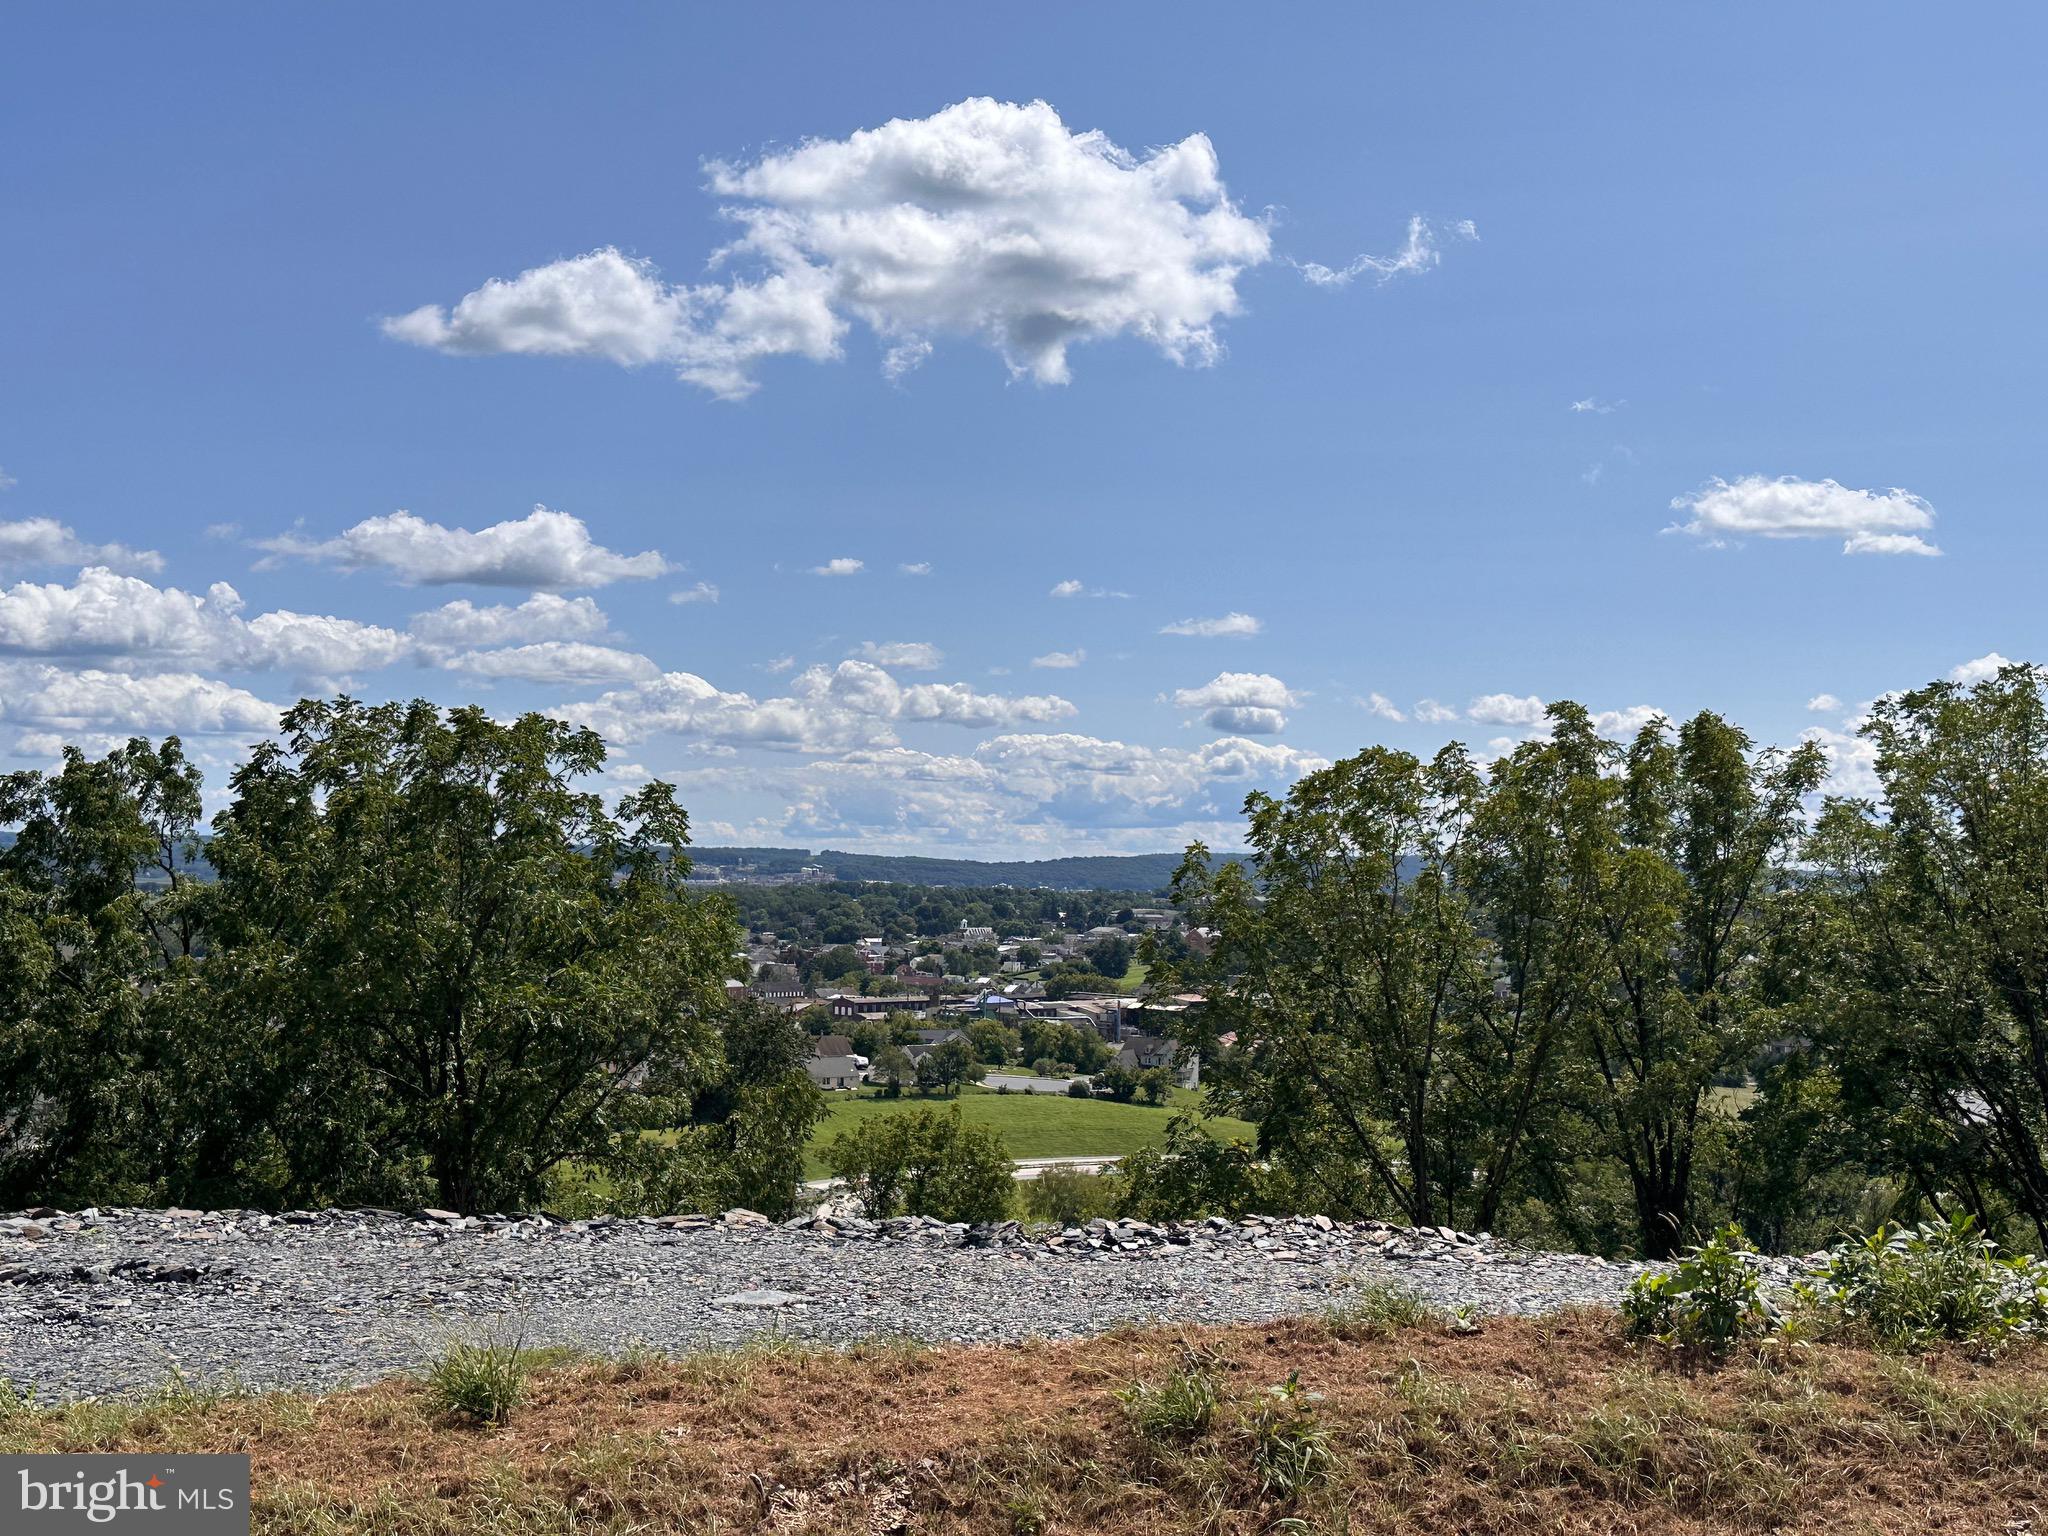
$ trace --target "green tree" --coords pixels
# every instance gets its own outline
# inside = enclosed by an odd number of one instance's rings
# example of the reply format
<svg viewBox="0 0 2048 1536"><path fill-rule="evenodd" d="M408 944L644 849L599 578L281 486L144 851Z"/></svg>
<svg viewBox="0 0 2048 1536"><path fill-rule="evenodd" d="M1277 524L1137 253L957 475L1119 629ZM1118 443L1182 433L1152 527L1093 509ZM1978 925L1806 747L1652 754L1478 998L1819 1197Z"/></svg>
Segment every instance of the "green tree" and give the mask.
<svg viewBox="0 0 2048 1536"><path fill-rule="evenodd" d="M1838 800L1827 806L1808 849L1818 924L1813 947L1823 973L1801 1016L1837 1077L1848 1116L1870 1138L1883 1164L1899 1169L1919 1196L1944 1211L1958 1204L1994 1228L2013 1210L2048 1245L2048 700L2040 667L2010 666L1972 688L1946 681L1878 702L1865 728L1888 816L1868 801Z"/></svg>
<svg viewBox="0 0 2048 1536"><path fill-rule="evenodd" d="M871 1056L870 1075L872 1079L882 1084L892 1096L899 1095L905 1087L916 1083L918 1075L916 1063L901 1046L892 1043L883 1046Z"/></svg>
<svg viewBox="0 0 2048 1536"><path fill-rule="evenodd" d="M1102 976L1113 980L1122 978L1128 974L1133 956L1133 948L1129 939L1119 936L1103 939L1090 946L1085 952L1089 963Z"/></svg>
<svg viewBox="0 0 2048 1536"><path fill-rule="evenodd" d="M1140 1085L1139 1074L1118 1062L1112 1062L1093 1075L1093 1089L1095 1094L1128 1104L1136 1095Z"/></svg>
<svg viewBox="0 0 2048 1536"><path fill-rule="evenodd" d="M1762 982L1778 926L1789 918L1789 866L1802 830L1803 801L1822 782L1826 764L1818 746L1756 752L1743 731L1705 711L1673 733L1661 719L1644 727L1620 759L1619 772L1602 779L1610 798L1588 866L1601 908L1601 985L1589 1020L1576 1084L1608 1149L1625 1167L1634 1193L1641 1250L1652 1258L1670 1257L1689 1235L1695 1145L1705 1101L1718 1075L1745 1067L1782 1023Z"/></svg>
<svg viewBox="0 0 2048 1536"><path fill-rule="evenodd" d="M916 1069L917 1087L923 1092L939 1092L954 1096L969 1082L980 1081L987 1069L966 1039L956 1038L935 1045L918 1059Z"/></svg>
<svg viewBox="0 0 2048 1536"><path fill-rule="evenodd" d="M634 1128L640 1084L652 1079L674 1094L714 1081L721 1055L715 1023L738 930L724 904L685 894L687 821L669 786L655 782L622 799L615 814L575 782L602 767L605 749L596 734L533 714L503 725L474 707L442 712L426 702L369 706L348 699L301 702L240 770L208 851L219 877L203 909L213 954L194 974L209 1014L262 1060L253 1065L280 1090L268 1125L284 1164L282 1198L408 1199L423 1177L443 1204L468 1212L533 1204L548 1169L565 1158L606 1160L620 1131Z"/></svg>
<svg viewBox="0 0 2048 1536"><path fill-rule="evenodd" d="M719 1018L714 1058L667 1062L621 1114L644 1133L618 1139L610 1158L621 1204L635 1204L650 1212L717 1211L743 1206L780 1219L796 1209L810 1135L827 1112L824 1095L805 1069L813 1045L809 1033L784 1014L758 1004L742 1003ZM626 1186L636 1174L641 1192L637 1200Z"/></svg>
<svg viewBox="0 0 2048 1536"><path fill-rule="evenodd" d="M1429 763L1379 746L1299 780L1284 801L1256 793L1245 802L1255 872L1235 863L1213 870L1206 848L1191 846L1175 881L1175 900L1195 921L1221 930L1212 958L1217 974L1204 1009L1182 1018L1181 1039L1216 1062L1207 1084L1213 1102L1256 1123L1262 1147L1314 1188L1332 1212L1358 1215L1389 1204L1418 1225L1453 1222L1482 1196L1485 1063L1461 1061L1475 1013L1497 1005L1489 950L1457 877L1459 843L1481 792L1481 779L1463 750L1452 745ZM1220 1052L1221 1035L1233 1032L1238 1049Z"/></svg>
<svg viewBox="0 0 2048 1536"><path fill-rule="evenodd" d="M1018 1032L992 1019L977 1019L966 1025L966 1037L978 1060L989 1066L1002 1066L1011 1061L1017 1052L1019 1041Z"/></svg>
<svg viewBox="0 0 2048 1536"><path fill-rule="evenodd" d="M848 1182L871 1220L908 1214L927 1215L946 1221L987 1222L1005 1218L1013 1195L1011 1163L999 1137L988 1127L963 1123L957 1105L942 1111L924 1108L881 1116L836 1137L827 1149L827 1163L834 1175Z"/></svg>
<svg viewBox="0 0 2048 1536"><path fill-rule="evenodd" d="M0 850L0 1204L19 1206L33 1199L79 1203L148 1198L162 1161L156 1142L167 1054L143 985L189 957L194 941L186 872L199 805L198 778L173 737L156 750L140 739L96 762L68 748L54 777L28 771L0 778L0 823L18 827L13 843ZM164 880L145 888L141 875L161 868Z"/></svg>
<svg viewBox="0 0 2048 1536"><path fill-rule="evenodd" d="M1170 1116L1163 1139L1123 1158L1114 1175L1119 1216L1151 1221L1182 1220L1204 1215L1283 1214L1305 1208L1300 1196L1285 1176L1262 1164L1253 1146L1241 1141L1223 1141L1210 1134L1195 1114L1183 1113Z"/></svg>

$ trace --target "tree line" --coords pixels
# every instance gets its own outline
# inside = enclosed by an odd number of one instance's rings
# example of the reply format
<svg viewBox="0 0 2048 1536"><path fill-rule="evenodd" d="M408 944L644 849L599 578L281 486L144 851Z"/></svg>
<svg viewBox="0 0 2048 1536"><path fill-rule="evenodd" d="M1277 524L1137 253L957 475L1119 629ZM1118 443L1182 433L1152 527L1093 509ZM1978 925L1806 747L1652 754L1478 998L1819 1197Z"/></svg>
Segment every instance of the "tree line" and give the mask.
<svg viewBox="0 0 2048 1536"><path fill-rule="evenodd" d="M628 1206L789 1208L820 1101L804 1070L808 1037L781 1016L731 1007L724 989L742 934L727 902L686 892L688 822L669 785L650 782L607 807L585 784L606 756L596 734L532 714L501 724L474 707L443 712L426 702L372 706L346 699L301 702L235 772L205 848L215 879L191 878L202 811L202 778L177 741L135 741L97 761L68 749L59 770L0 779L0 823L16 830L0 857L0 1205L150 1203L277 1208L331 1203L505 1211L540 1207L573 1169Z"/></svg>
<svg viewBox="0 0 2048 1536"><path fill-rule="evenodd" d="M2041 669L2016 665L1970 688L1949 681L1877 701L1863 727L1878 797L1820 797L1826 766L1818 745L1765 750L1717 714L1650 724L1626 745L1603 740L1579 705L1551 705L1547 733L1483 767L1456 743L1427 759L1377 746L1247 804L1250 865L1216 868L1196 844L1175 881L1176 901L1219 935L1210 954L1163 963L1162 980L1208 990L1208 1006L1182 1024L1183 1044L1202 1051L1209 1104L1259 1127L1252 1161L1190 1142L1185 1165L1131 1172L1196 1185L1181 1203L1222 1202L1201 1180L1233 1180L1238 1199L1513 1233L1560 1246L1664 1256L1727 1219L1767 1246L1804 1250L1890 1215L1966 1213L2012 1240L2048 1244L2048 712Z"/></svg>

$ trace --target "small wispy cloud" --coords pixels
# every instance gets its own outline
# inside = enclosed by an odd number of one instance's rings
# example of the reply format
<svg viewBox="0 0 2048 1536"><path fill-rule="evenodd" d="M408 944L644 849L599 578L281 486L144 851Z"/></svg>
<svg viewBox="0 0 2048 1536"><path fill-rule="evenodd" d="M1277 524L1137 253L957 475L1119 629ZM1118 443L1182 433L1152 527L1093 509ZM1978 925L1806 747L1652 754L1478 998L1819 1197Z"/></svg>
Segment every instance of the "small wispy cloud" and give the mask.
<svg viewBox="0 0 2048 1536"><path fill-rule="evenodd" d="M667 596L670 604L683 605L704 603L715 604L719 601L720 591L716 585L706 581L699 581L689 588L673 591Z"/></svg>
<svg viewBox="0 0 2048 1536"><path fill-rule="evenodd" d="M1574 413L1603 415L1611 415L1627 404L1627 400L1617 400L1609 403L1590 396L1570 402L1569 410Z"/></svg>
<svg viewBox="0 0 2048 1536"><path fill-rule="evenodd" d="M1293 263L1306 281L1320 287L1344 287L1360 276L1370 275L1379 285L1401 276L1429 271L1440 265L1443 240L1478 241L1478 232L1472 219L1454 221L1439 228L1423 215L1410 216L1404 248L1390 258L1362 254L1341 267L1333 268L1317 262Z"/></svg>
<svg viewBox="0 0 2048 1536"><path fill-rule="evenodd" d="M1190 618L1163 626L1159 633L1167 635L1207 638L1256 636L1263 631L1263 621L1247 613L1233 611L1220 617Z"/></svg>
<svg viewBox="0 0 2048 1536"><path fill-rule="evenodd" d="M1049 596L1058 599L1084 597L1110 599L1126 599L1130 596L1129 592L1101 587L1090 588L1080 580L1070 578L1056 583L1049 591Z"/></svg>
<svg viewBox="0 0 2048 1536"><path fill-rule="evenodd" d="M1373 691L1359 700L1360 705L1370 714L1396 723L1405 723L1407 717L1393 702L1384 695Z"/></svg>
<svg viewBox="0 0 2048 1536"><path fill-rule="evenodd" d="M1045 669L1073 669L1082 665L1086 654L1084 649L1078 648L1069 652L1054 651L1031 659L1030 665L1034 668Z"/></svg>
<svg viewBox="0 0 2048 1536"><path fill-rule="evenodd" d="M850 557L835 557L818 566L811 568L811 573L819 576L840 577L861 574L865 569L865 561Z"/></svg>
<svg viewBox="0 0 2048 1536"><path fill-rule="evenodd" d="M898 570L899 574L912 577L921 577L931 575L933 567L930 562L899 563Z"/></svg>
<svg viewBox="0 0 2048 1536"><path fill-rule="evenodd" d="M934 670L943 662L943 653L934 645L927 642L880 642L862 641L855 654L861 658L885 667L893 667L914 670Z"/></svg>

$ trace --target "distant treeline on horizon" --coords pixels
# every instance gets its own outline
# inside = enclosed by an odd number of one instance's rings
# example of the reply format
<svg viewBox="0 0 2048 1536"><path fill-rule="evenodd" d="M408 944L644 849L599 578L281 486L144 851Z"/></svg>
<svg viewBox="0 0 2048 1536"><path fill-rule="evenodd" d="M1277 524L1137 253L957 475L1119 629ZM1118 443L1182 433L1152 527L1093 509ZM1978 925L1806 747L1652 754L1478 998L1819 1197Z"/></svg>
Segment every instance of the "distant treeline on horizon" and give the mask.
<svg viewBox="0 0 2048 1536"><path fill-rule="evenodd" d="M1183 856L1177 852L1131 855L1078 856L1039 861L984 861L775 847L690 847L683 850L698 872L730 872L744 865L751 874L792 875L807 867L819 867L834 881L977 888L1015 887L1029 889L1147 893L1162 893ZM200 879L213 878L203 850L209 834L203 829L196 833L201 852L188 860L180 853L180 863ZM0 848L11 846L15 833L0 828ZM1237 862L1239 855L1219 855L1211 863Z"/></svg>
<svg viewBox="0 0 2048 1536"><path fill-rule="evenodd" d="M813 865L837 881L880 881L911 885L982 887L1008 886L1058 890L1152 892L1164 890L1183 856L1180 852L1130 855L1077 856L1037 861L988 861L773 847L692 847L685 850L698 871L731 871L743 865L751 872L765 875L794 874Z"/></svg>

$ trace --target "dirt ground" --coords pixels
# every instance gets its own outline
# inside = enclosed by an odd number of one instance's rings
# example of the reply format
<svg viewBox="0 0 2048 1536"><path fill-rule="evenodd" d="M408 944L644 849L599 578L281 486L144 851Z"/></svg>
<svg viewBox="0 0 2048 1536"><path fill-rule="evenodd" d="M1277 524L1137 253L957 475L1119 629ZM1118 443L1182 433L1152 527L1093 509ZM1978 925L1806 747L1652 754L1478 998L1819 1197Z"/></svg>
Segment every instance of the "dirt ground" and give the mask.
<svg viewBox="0 0 2048 1536"><path fill-rule="evenodd" d="M1088 1340L973 1350L872 1344L844 1354L775 1341L728 1355L560 1364L538 1371L502 1425L451 1416L427 1384L401 1380L323 1398L166 1396L148 1404L0 1410L0 1450L237 1450L253 1455L257 1530L375 1536L592 1531L961 1532L1696 1532L1750 1530L2048 1535L2048 1354L2034 1350L1991 1362L1956 1352L1906 1358L1839 1346L1785 1347L1700 1370L1622 1342L1613 1316L1590 1313L1543 1321L1494 1321L1467 1335L1438 1319L1392 1331L1314 1321L1251 1328L1134 1331ZM1204 1424L1146 1428L1127 1400L1134 1385L1160 1386L1178 1373L1214 1397Z"/></svg>

